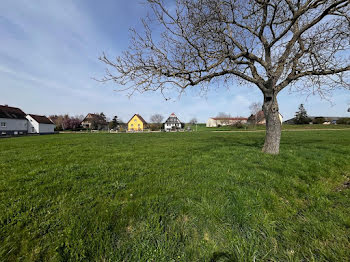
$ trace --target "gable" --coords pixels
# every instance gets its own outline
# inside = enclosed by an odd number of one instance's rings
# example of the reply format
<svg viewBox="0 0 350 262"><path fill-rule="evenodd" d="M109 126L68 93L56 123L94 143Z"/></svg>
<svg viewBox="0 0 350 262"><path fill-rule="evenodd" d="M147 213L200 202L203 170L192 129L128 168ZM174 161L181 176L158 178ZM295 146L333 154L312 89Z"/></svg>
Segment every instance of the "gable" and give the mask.
<svg viewBox="0 0 350 262"><path fill-rule="evenodd" d="M147 125L147 123L139 114L135 114L128 122L128 124L132 121L134 121L136 119L141 122L145 125Z"/></svg>

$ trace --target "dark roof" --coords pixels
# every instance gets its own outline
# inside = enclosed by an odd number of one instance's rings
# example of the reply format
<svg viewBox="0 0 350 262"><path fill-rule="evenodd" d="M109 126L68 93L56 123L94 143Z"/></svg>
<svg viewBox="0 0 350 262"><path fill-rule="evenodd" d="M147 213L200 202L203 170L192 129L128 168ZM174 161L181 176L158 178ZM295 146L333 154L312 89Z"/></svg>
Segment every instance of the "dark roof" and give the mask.
<svg viewBox="0 0 350 262"><path fill-rule="evenodd" d="M172 113L164 123L170 123L168 124L177 123L181 123L181 122L175 114L176 113Z"/></svg>
<svg viewBox="0 0 350 262"><path fill-rule="evenodd" d="M37 122L43 124L53 124L53 122L45 116L36 115L32 114L29 114L29 116L30 116Z"/></svg>
<svg viewBox="0 0 350 262"><path fill-rule="evenodd" d="M128 123L132 120L134 116L136 116L144 123L142 124L147 124L147 122L138 114L134 114L131 118L127 123Z"/></svg>
<svg viewBox="0 0 350 262"><path fill-rule="evenodd" d="M26 115L21 109L13 107L6 106L0 105L0 118L18 119L26 119Z"/></svg>
<svg viewBox="0 0 350 262"><path fill-rule="evenodd" d="M94 114L91 113L87 114L87 115L82 122L88 122L92 120L100 121L103 122L107 123L104 117L99 114Z"/></svg>

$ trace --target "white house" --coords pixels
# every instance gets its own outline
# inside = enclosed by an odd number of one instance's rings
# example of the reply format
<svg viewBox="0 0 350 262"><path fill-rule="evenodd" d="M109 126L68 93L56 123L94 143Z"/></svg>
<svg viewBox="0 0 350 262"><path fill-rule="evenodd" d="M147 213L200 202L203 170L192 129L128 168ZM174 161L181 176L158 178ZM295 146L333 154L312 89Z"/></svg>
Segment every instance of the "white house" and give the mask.
<svg viewBox="0 0 350 262"><path fill-rule="evenodd" d="M247 123L248 118L238 117L233 118L221 117L211 117L213 118L209 118L206 124L206 127L218 127L222 126L233 125L239 122L243 124Z"/></svg>
<svg viewBox="0 0 350 262"><path fill-rule="evenodd" d="M49 134L54 133L55 125L52 121L45 116L35 115L31 114L28 114L26 117L28 121L28 133L32 133L31 134L35 133L42 134Z"/></svg>
<svg viewBox="0 0 350 262"><path fill-rule="evenodd" d="M164 130L167 131L176 130L184 128L184 124L182 123L181 122L173 112L164 123Z"/></svg>
<svg viewBox="0 0 350 262"><path fill-rule="evenodd" d="M0 135L19 135L26 134L28 129L27 124L28 126L28 122L26 118L26 115L21 109L13 107L10 107L6 105L0 105Z"/></svg>

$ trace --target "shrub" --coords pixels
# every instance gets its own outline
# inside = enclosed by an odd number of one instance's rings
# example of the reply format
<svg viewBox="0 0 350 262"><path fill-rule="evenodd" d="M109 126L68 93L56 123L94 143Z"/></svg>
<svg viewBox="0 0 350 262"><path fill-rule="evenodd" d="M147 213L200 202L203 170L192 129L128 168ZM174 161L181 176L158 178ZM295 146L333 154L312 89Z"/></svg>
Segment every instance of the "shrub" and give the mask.
<svg viewBox="0 0 350 262"><path fill-rule="evenodd" d="M350 118L344 117L345 118L341 118L336 121L337 124L341 124L350 125Z"/></svg>
<svg viewBox="0 0 350 262"><path fill-rule="evenodd" d="M324 117L317 117L313 119L312 122L314 124L322 124L326 121Z"/></svg>

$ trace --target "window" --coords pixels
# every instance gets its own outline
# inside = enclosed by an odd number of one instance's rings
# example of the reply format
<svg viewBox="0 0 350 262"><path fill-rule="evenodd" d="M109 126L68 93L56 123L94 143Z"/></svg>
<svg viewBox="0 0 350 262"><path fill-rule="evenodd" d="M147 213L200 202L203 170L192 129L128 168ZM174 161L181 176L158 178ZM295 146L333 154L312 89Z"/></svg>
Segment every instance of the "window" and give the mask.
<svg viewBox="0 0 350 262"><path fill-rule="evenodd" d="M134 119L134 122L137 122L137 119Z"/></svg>
<svg viewBox="0 0 350 262"><path fill-rule="evenodd" d="M133 124L131 124L131 127L133 127Z"/></svg>
<svg viewBox="0 0 350 262"><path fill-rule="evenodd" d="M138 127L140 127L140 124L138 124Z"/></svg>
<svg viewBox="0 0 350 262"><path fill-rule="evenodd" d="M33 126L31 129L32 129L32 132L36 131L35 130Z"/></svg>
<svg viewBox="0 0 350 262"><path fill-rule="evenodd" d="M6 127L6 122L1 122L1 127Z"/></svg>

